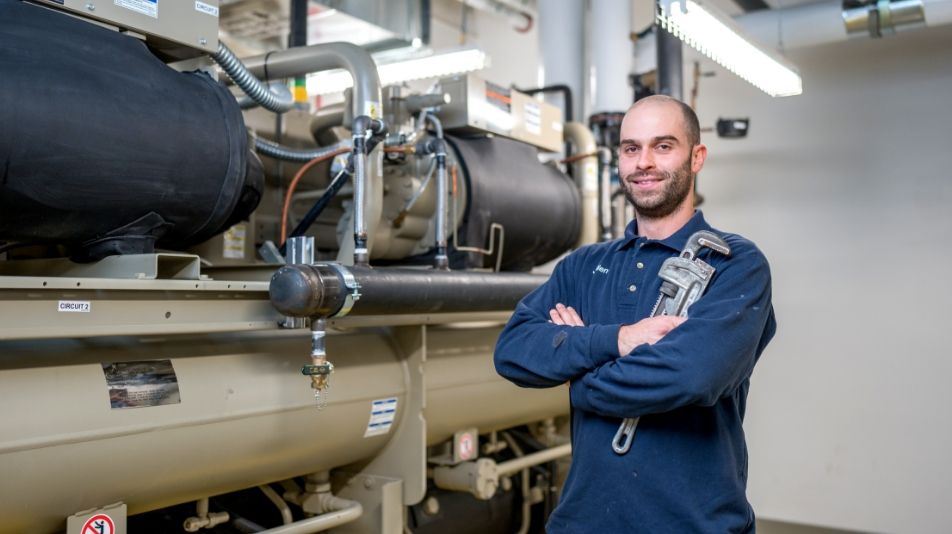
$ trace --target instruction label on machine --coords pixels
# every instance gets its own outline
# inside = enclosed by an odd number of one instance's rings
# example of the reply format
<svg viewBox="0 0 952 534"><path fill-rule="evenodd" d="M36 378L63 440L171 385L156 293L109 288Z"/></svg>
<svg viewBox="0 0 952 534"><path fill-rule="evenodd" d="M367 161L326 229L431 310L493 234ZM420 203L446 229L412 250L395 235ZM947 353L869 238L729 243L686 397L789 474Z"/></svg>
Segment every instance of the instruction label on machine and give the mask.
<svg viewBox="0 0 952 534"><path fill-rule="evenodd" d="M114 5L143 14L153 18L158 18L158 0L114 0Z"/></svg>
<svg viewBox="0 0 952 534"><path fill-rule="evenodd" d="M239 223L228 229L223 235L223 257L230 259L245 259L245 250L247 231L245 224Z"/></svg>
<svg viewBox="0 0 952 534"><path fill-rule="evenodd" d="M364 436L365 438L384 434L389 432L395 418L398 398L394 398L380 399L372 401L370 417Z"/></svg>
<svg viewBox="0 0 952 534"><path fill-rule="evenodd" d="M176 375L170 360L155 360L153 361L121 362L111 363L103 362L102 366L108 389L111 409L146 407L180 403L180 393Z"/></svg>

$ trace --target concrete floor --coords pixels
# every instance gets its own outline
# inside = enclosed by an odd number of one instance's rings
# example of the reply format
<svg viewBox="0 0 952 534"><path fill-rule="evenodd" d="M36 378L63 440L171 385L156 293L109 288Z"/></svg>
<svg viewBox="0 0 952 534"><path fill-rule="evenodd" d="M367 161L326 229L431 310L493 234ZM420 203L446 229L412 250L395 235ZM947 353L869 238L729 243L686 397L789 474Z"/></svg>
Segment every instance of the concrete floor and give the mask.
<svg viewBox="0 0 952 534"><path fill-rule="evenodd" d="M759 519L755 522L758 534L863 534L858 531L833 529L768 520Z"/></svg>

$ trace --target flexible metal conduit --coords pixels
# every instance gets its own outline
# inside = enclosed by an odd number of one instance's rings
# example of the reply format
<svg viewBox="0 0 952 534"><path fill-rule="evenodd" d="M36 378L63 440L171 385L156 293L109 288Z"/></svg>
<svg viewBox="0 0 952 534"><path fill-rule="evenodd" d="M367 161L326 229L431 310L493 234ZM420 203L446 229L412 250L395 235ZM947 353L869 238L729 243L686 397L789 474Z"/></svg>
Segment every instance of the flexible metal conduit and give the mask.
<svg viewBox="0 0 952 534"><path fill-rule="evenodd" d="M290 90L284 83L278 82L273 82L268 85L270 91L280 99L293 98L293 96ZM245 95L245 96L238 98L239 107L244 110L254 108L260 105L259 103L249 96Z"/></svg>
<svg viewBox="0 0 952 534"><path fill-rule="evenodd" d="M520 299L546 281L548 276L522 273L496 273L397 268L372 268L365 266L346 267L339 264L285 265L273 275L270 285L271 302L282 314L298 317L326 317L348 315L375 315L499 311L512 310ZM354 300L354 290L344 277L350 277L359 287L359 297ZM348 311L343 308L349 299L353 299L353 307Z"/></svg>
<svg viewBox="0 0 952 534"><path fill-rule="evenodd" d="M295 149L286 147L261 138L255 138L255 147L258 152L263 155L292 162L305 163L317 158L323 157L339 149L349 147L350 143L346 140L327 147L312 149Z"/></svg>
<svg viewBox="0 0 952 534"><path fill-rule="evenodd" d="M343 68L350 73L354 81L353 108L355 117L365 115L376 118L380 116L381 88L376 65L369 53L358 46L350 43L335 42L288 49L246 59L244 64L252 74L259 77L266 74L270 78L279 78L298 77L310 73L338 68Z"/></svg>
<svg viewBox="0 0 952 534"><path fill-rule="evenodd" d="M218 52L211 56L231 79L253 100L268 110L278 113L282 113L292 108L294 103L290 93L280 95L273 92L253 74L246 67L223 42L219 41Z"/></svg>

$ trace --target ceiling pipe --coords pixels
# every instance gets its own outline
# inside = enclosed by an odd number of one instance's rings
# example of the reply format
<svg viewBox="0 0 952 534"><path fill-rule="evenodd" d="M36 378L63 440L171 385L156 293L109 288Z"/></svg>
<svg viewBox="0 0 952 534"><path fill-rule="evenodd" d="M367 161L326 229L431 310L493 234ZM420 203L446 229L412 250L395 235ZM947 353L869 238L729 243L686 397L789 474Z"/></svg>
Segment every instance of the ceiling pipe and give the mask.
<svg viewBox="0 0 952 534"><path fill-rule="evenodd" d="M844 41L857 33L876 36L921 27L924 21L926 26L933 27L952 23L952 0L902 0L890 2L881 1L844 10L843 5L839 0L766 11L759 11L738 16L734 19L749 35L761 42L785 50L827 44ZM876 30L869 32L871 20Z"/></svg>

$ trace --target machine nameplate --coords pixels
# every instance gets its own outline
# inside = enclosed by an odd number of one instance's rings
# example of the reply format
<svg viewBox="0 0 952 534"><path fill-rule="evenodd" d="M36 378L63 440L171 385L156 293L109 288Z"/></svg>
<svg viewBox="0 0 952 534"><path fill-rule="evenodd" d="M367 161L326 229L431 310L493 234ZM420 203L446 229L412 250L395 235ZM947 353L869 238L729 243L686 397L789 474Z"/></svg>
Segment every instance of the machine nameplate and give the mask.
<svg viewBox="0 0 952 534"><path fill-rule="evenodd" d="M116 409L147 407L181 403L177 377L170 360L155 360L150 361L116 362L102 362L102 366L108 388L110 407Z"/></svg>

